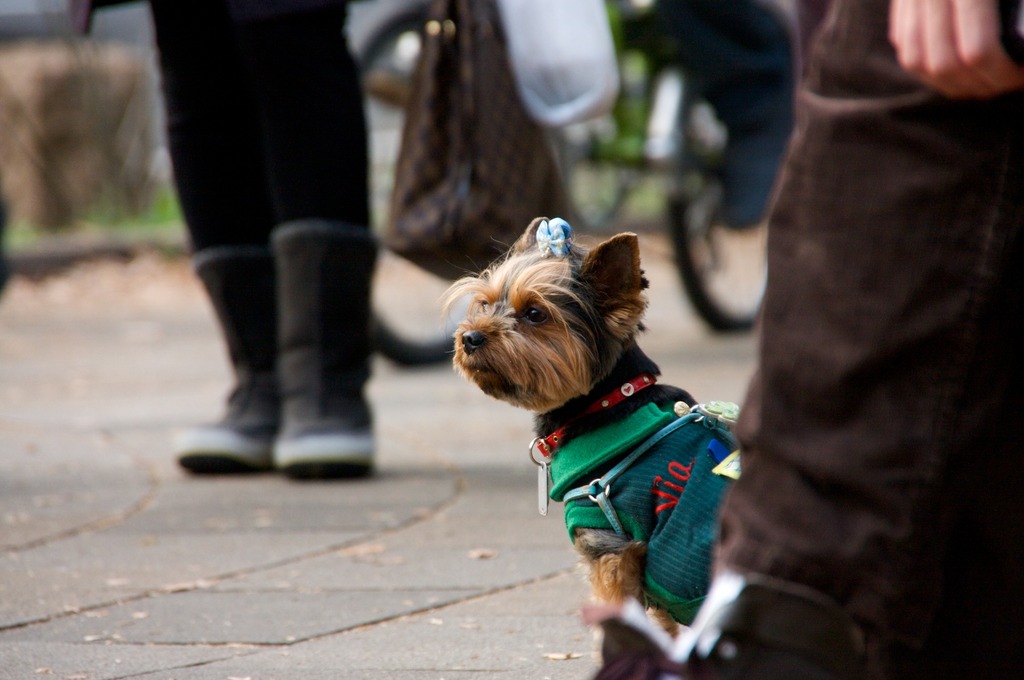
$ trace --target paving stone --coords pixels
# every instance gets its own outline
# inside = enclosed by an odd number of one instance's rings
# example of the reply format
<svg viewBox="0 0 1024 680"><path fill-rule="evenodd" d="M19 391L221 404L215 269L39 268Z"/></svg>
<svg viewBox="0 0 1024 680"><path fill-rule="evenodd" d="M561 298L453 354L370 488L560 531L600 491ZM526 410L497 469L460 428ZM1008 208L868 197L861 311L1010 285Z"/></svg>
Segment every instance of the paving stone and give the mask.
<svg viewBox="0 0 1024 680"><path fill-rule="evenodd" d="M83 642L75 643L40 641L9 641L0 636L0 678L8 680L111 680L159 673L154 678L182 678L175 669L187 669L200 664L231 659L254 652L252 648L207 647L202 646L122 645ZM219 680L226 680L222 674Z"/></svg>
<svg viewBox="0 0 1024 680"><path fill-rule="evenodd" d="M256 532L224 534L154 535L129 534L113 535L101 532L62 540L25 553L0 556L0 628L46 618L50 615L102 605L154 591L188 588L237 572L318 553L333 542L339 546L352 540L356 534L337 533L326 540L322 533L298 532L269 536Z"/></svg>
<svg viewBox="0 0 1024 680"><path fill-rule="evenodd" d="M275 475L263 475L207 477L184 477L162 485L160 493L144 515L135 517L123 527L124 531L163 533L218 533L255 530L265 532L382 530L429 514L458 494L457 483L450 472L426 468L398 470L387 469L369 480L348 483L332 482L314 482L295 484Z"/></svg>
<svg viewBox="0 0 1024 680"><path fill-rule="evenodd" d="M125 449L115 446L100 434L42 431L29 427L5 427L0 442L0 548L9 550L31 545L124 517L144 502L155 486L145 469Z"/></svg>
<svg viewBox="0 0 1024 680"><path fill-rule="evenodd" d="M218 584L217 590L227 590L312 588L325 590L373 588L382 589L398 583L406 587L420 589L443 588L470 588L483 590L499 588L564 571L575 564L575 555L568 548L509 548L498 550L487 548L463 550L442 546L414 550L382 541L354 546L351 550L302 561L297 564L261 572Z"/></svg>
<svg viewBox="0 0 1024 680"><path fill-rule="evenodd" d="M424 590L411 589L338 591L307 589L300 591L223 591L201 590L156 596L91 612L86 616L65 617L47 623L0 634L0 642L23 641L91 642L122 644L200 645L285 645L312 638L335 634L341 631L460 601L484 591L478 589Z"/></svg>
<svg viewBox="0 0 1024 680"><path fill-rule="evenodd" d="M353 631L328 639L312 641L292 646L285 652L264 652L258 662L263 673L273 675L278 669L296 671L333 669L339 672L376 671L386 678L393 671L436 671L441 678L450 672L465 672L471 677L490 677L492 673L518 674L519 678L584 678L593 675L595 646L591 632L583 626L575 609L569 612L560 606L552 607L546 615L520 613L514 605L523 597L532 599L552 591L537 583L498 592L449 607ZM564 575L555 578L562 592L561 602L568 594L572 599L581 594L580 585L573 576ZM490 604L487 613L477 607L484 599Z"/></svg>

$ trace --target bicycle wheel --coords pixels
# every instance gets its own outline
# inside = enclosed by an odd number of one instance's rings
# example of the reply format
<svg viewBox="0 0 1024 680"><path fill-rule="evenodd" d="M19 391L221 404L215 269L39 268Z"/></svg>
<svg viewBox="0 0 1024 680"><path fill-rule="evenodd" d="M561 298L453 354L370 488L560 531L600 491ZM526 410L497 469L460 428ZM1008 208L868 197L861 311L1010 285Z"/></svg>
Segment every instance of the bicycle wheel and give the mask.
<svg viewBox="0 0 1024 680"><path fill-rule="evenodd" d="M374 217L373 229L379 234L386 225L394 179L394 169L401 140L404 108L411 85L411 77L419 56L420 38L426 11L426 3L408 3L401 6L392 3L376 8L385 13L379 17L370 17L366 22L377 25L368 34L355 41L365 94L371 163L370 172L371 213ZM453 341L454 320L441 319L439 301L450 283L429 274L390 252L382 251L373 286L373 308L372 339L376 352L402 366L426 365L450 361Z"/></svg>
<svg viewBox="0 0 1024 680"><path fill-rule="evenodd" d="M699 316L715 330L721 332L749 330L756 319L764 293L767 271L766 252L767 222L743 229L733 229L722 223L718 216L722 193L720 184L702 174L688 177L692 186L687 190L678 190L668 201L668 220L677 265L685 292Z"/></svg>

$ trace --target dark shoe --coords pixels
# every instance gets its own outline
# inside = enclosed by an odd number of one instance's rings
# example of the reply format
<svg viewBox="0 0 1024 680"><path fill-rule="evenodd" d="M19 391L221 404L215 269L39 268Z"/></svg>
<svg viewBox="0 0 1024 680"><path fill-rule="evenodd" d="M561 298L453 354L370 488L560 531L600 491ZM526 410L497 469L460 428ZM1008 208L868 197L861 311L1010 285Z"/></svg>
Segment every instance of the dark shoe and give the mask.
<svg viewBox="0 0 1024 680"><path fill-rule="evenodd" d="M864 677L864 656L865 644L862 632L845 611L824 594L804 586L755 575L742 576L727 572L717 577L692 629L692 648L685 656L685 677L689 680L730 680L747 678L789 680L859 680Z"/></svg>
<svg viewBox="0 0 1024 680"><path fill-rule="evenodd" d="M370 374L370 282L376 258L376 244L367 229L340 222L313 219L293 221L279 226L272 235L278 279L279 321L278 379L281 388L283 425L274 447L274 464L290 477L303 479L365 476L372 471L374 443L370 410L362 392Z"/></svg>
<svg viewBox="0 0 1024 680"><path fill-rule="evenodd" d="M275 368L276 352L275 274L269 248L251 247L217 247L201 250L194 258L195 269L210 298L222 331L236 378L236 385L228 399L227 412L220 422L191 429L180 435L175 446L180 465L191 472L221 474L270 470L273 466L273 443L278 430L280 406Z"/></svg>
<svg viewBox="0 0 1024 680"><path fill-rule="evenodd" d="M602 665L594 680L862 680L864 676L864 636L845 611L823 594L805 587L753 575L745 577L728 572L717 577L692 627L673 641L665 641L666 634L647 620L641 607L635 602L589 616L603 628Z"/></svg>

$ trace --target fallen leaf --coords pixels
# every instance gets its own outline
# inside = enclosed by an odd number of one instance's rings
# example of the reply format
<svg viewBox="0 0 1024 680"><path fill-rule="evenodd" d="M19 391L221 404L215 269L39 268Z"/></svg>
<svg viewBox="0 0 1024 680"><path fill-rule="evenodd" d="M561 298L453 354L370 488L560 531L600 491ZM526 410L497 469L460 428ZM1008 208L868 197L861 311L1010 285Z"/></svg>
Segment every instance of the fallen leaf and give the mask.
<svg viewBox="0 0 1024 680"><path fill-rule="evenodd" d="M468 551L467 555L470 559L479 560L484 560L496 558L498 554L496 550L485 548L479 548Z"/></svg>

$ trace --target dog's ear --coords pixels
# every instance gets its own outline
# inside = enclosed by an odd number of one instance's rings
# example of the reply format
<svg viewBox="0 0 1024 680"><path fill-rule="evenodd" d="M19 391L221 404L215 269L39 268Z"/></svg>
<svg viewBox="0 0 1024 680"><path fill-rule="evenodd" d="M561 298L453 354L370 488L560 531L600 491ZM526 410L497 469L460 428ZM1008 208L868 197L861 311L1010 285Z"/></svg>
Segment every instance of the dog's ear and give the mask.
<svg viewBox="0 0 1024 680"><path fill-rule="evenodd" d="M546 217L537 217L532 220L523 233L512 247L513 252L519 254L536 247L536 232L539 224L549 219Z"/></svg>
<svg viewBox="0 0 1024 680"><path fill-rule="evenodd" d="M600 299L614 298L623 295L636 295L646 286L641 270L638 238L636 234L627 232L615 236L597 246L587 254L580 268L580 276L596 290Z"/></svg>
<svg viewBox="0 0 1024 680"><path fill-rule="evenodd" d="M626 335L631 334L638 327L646 305L641 291L648 285L641 270L638 237L632 233L621 233L598 245L586 255L580 270L580 276L594 291L597 305L603 316L616 326Z"/></svg>

